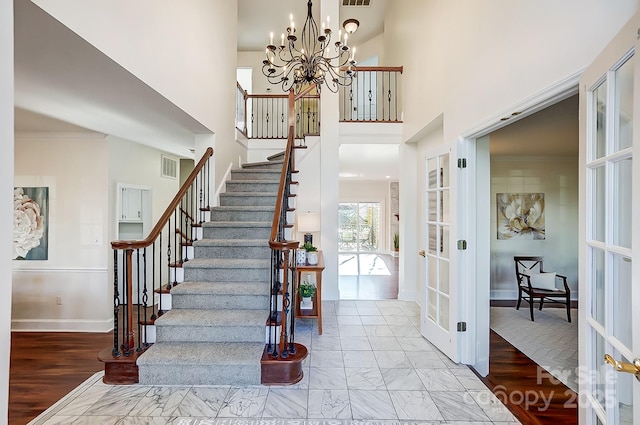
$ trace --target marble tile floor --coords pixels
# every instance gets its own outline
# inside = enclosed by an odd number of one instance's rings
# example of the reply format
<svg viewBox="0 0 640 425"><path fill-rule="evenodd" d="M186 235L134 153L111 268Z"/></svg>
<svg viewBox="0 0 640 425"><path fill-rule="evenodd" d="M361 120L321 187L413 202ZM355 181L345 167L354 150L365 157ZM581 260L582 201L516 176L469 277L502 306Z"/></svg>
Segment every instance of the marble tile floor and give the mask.
<svg viewBox="0 0 640 425"><path fill-rule="evenodd" d="M376 425L407 423L467 425L494 424L515 424L520 423L466 366L453 363L419 334L419 308L415 303L395 300L377 301L327 301L323 303L323 335L317 335L317 322L313 319L296 321L296 340L309 348L310 354L304 365L304 378L300 383L288 387L174 386L110 386L101 382L102 373L98 373L31 422L35 425L73 424L84 425L159 425L163 424L180 425L344 425L354 423Z"/></svg>

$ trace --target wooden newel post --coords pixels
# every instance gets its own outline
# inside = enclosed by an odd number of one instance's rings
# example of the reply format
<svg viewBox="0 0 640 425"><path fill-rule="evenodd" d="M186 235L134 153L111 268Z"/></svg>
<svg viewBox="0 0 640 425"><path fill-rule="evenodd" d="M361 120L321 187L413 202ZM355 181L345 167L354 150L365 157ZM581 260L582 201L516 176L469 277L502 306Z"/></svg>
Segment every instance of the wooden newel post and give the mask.
<svg viewBox="0 0 640 425"><path fill-rule="evenodd" d="M126 316L127 330L126 341L125 341L127 349L130 350L134 347L133 316L133 304L132 299L133 293L132 288L133 284L132 273L132 257L133 249L125 249L126 261L125 260L126 267L126 293L127 301Z"/></svg>

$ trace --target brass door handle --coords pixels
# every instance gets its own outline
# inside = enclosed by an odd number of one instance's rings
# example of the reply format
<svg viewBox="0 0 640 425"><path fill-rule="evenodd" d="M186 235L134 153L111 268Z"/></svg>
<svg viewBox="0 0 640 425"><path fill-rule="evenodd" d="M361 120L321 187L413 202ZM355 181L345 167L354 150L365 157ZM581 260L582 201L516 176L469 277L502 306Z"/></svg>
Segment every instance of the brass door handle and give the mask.
<svg viewBox="0 0 640 425"><path fill-rule="evenodd" d="M634 374L637 380L640 381L640 359L636 358L633 363L623 362L618 361L614 359L611 355L605 354L604 358L605 362L613 366L616 371Z"/></svg>
<svg viewBox="0 0 640 425"><path fill-rule="evenodd" d="M418 252L418 254L424 257L426 256L426 254L425 250L422 250Z"/></svg>

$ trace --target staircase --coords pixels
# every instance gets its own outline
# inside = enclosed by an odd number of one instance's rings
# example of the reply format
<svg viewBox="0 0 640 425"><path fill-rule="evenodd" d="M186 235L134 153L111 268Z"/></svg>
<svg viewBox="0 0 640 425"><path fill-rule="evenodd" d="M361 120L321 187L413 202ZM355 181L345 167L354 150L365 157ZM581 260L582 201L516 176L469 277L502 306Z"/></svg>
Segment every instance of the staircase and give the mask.
<svg viewBox="0 0 640 425"><path fill-rule="evenodd" d="M202 239L193 243L195 257L183 264L184 281L170 289L172 309L155 320L156 342L138 358L139 383L149 385L256 385L261 383L261 360L265 347L265 324L269 315L270 301L270 267L271 250L268 243L271 230L283 159L277 155L266 162L243 165L242 169L232 171L230 180L226 182L226 193L220 194L220 206L211 208L211 221L202 225Z"/></svg>

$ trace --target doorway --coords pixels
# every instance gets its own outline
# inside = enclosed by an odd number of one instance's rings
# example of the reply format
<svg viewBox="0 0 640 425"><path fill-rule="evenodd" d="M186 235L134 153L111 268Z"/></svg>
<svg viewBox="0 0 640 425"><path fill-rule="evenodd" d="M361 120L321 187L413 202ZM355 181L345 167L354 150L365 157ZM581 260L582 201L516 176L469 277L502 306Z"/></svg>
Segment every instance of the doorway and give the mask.
<svg viewBox="0 0 640 425"><path fill-rule="evenodd" d="M398 256L394 254L393 244L398 220L398 144L342 144L339 151L340 167L338 220L338 283L341 300L371 300L398 299Z"/></svg>
<svg viewBox="0 0 640 425"><path fill-rule="evenodd" d="M579 213L578 208L578 96L574 95L518 121L488 134L482 144L488 141L490 158L490 286L491 311L489 328L572 389L577 392L578 343L577 322ZM564 309L552 308L560 305L547 303L541 311L535 302L534 321L530 319L529 304L524 300L516 311L518 293L514 265L514 256L543 256L544 271L566 276L576 308L571 310L572 322L568 323ZM515 225L517 218L504 216L503 211L515 212L511 205L521 205L520 216L527 217L526 226ZM540 210L539 220L533 221L533 213L527 216L531 199L535 199L533 211ZM492 343L489 353L494 355L496 348Z"/></svg>

